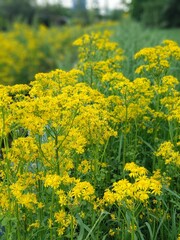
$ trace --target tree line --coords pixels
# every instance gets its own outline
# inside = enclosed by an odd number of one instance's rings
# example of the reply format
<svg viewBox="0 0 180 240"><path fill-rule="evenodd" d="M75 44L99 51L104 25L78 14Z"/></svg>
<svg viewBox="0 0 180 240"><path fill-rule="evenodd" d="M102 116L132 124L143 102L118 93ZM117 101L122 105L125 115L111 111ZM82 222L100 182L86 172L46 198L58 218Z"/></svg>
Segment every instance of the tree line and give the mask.
<svg viewBox="0 0 180 240"><path fill-rule="evenodd" d="M175 27L180 27L180 1L178 0L132 0L130 5L130 9L133 20L134 19L142 22L147 26L166 27L170 28Z"/></svg>
<svg viewBox="0 0 180 240"><path fill-rule="evenodd" d="M86 9L86 0L73 0L72 3L73 3L72 8L67 8L62 5L61 2L54 4L48 4L48 1L43 4L38 4L37 0L0 0L0 29L6 29L12 22L16 21L20 21L25 22L29 24L38 23L42 23L48 26L55 25L62 25L67 23L68 21L73 22L77 22L83 24L89 24L95 21L99 21L103 18L113 19L116 20L121 17L122 11L117 9L107 14L102 15L100 11L99 4L99 0L94 0L91 9Z"/></svg>
<svg viewBox="0 0 180 240"><path fill-rule="evenodd" d="M0 0L0 28L2 29L6 29L12 23L16 21L19 21L24 22L28 24L32 24L35 22L39 23L43 23L48 26L52 24L63 24L66 22L66 18L71 14L69 9L68 8L64 8L61 4L46 4L42 5L38 4L36 0Z"/></svg>
<svg viewBox="0 0 180 240"><path fill-rule="evenodd" d="M12 22L17 21L23 21L29 24L38 23L42 23L48 26L55 25L61 25L66 24L69 20L70 22L79 21L78 23L87 24L97 21L101 20L103 18L116 20L120 19L123 14L123 11L128 11L130 16L134 19L142 22L145 26L160 27L180 27L180 0L119 0L126 8L121 10L117 9L107 12L102 15L99 6L99 0L92 0L92 8L87 10L86 5L86 0L72 0L73 5L72 8L64 8L60 0L58 4L38 4L37 0L0 0L0 29L6 29Z"/></svg>

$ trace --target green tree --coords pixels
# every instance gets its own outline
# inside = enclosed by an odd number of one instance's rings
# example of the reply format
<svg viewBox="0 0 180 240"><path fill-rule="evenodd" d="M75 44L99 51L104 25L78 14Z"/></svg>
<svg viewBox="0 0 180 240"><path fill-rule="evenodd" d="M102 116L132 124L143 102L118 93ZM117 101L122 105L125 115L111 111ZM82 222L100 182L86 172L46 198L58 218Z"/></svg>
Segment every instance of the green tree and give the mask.
<svg viewBox="0 0 180 240"><path fill-rule="evenodd" d="M166 26L169 27L180 27L180 1L178 0L169 0L167 3L166 7L163 14L163 19L167 20L166 21Z"/></svg>
<svg viewBox="0 0 180 240"><path fill-rule="evenodd" d="M138 21L142 19L142 15L144 10L144 6L143 6L145 2L146 4L147 0L140 0L142 1L138 0L132 0L130 7L132 17L136 20L138 20Z"/></svg>
<svg viewBox="0 0 180 240"><path fill-rule="evenodd" d="M0 0L0 22L1 28L6 27L8 23L11 23L17 19L25 21L29 23L31 23L35 12L36 0Z"/></svg>
<svg viewBox="0 0 180 240"><path fill-rule="evenodd" d="M64 8L61 4L61 3L57 4L49 4L41 5L37 6L36 10L35 19L37 23L41 23L47 26L58 25L62 25L66 23L67 19L67 17L70 17L72 13L69 8Z"/></svg>
<svg viewBox="0 0 180 240"><path fill-rule="evenodd" d="M141 21L147 26L169 27L176 27L180 26L180 1L178 0L132 0L130 7L131 11L131 16L136 20Z"/></svg>
<svg viewBox="0 0 180 240"><path fill-rule="evenodd" d="M167 2L170 0L146 0L148 1L144 2L142 6L143 10L141 15L141 19L144 24L144 25L149 26L161 27L165 27L166 23L166 19L163 16L165 10L167 5Z"/></svg>

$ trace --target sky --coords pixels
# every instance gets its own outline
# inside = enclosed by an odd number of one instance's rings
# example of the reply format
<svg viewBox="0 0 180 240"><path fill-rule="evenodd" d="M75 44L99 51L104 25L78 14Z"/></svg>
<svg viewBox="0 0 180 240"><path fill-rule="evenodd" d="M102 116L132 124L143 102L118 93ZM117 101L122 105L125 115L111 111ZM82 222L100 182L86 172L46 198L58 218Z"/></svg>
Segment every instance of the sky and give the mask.
<svg viewBox="0 0 180 240"><path fill-rule="evenodd" d="M101 9L102 10L106 8L106 4L108 4L108 8L110 9L114 9L121 8L120 0L98 0L99 4L99 5ZM62 4L67 7L71 7L72 5L72 0L61 0ZM46 2L53 3L57 3L61 1L56 0L38 0L39 3ZM91 8L93 0L87 0L87 7L90 8Z"/></svg>

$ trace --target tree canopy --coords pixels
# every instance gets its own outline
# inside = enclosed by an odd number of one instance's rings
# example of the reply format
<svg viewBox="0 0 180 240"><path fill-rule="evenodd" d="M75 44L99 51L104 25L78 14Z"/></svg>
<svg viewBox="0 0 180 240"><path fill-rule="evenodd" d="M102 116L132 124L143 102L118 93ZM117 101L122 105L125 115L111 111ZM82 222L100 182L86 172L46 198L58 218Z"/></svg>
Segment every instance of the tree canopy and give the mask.
<svg viewBox="0 0 180 240"><path fill-rule="evenodd" d="M139 21L141 21L146 25L150 26L167 27L180 27L180 1L178 0L132 0L131 5L131 14L133 18Z"/></svg>

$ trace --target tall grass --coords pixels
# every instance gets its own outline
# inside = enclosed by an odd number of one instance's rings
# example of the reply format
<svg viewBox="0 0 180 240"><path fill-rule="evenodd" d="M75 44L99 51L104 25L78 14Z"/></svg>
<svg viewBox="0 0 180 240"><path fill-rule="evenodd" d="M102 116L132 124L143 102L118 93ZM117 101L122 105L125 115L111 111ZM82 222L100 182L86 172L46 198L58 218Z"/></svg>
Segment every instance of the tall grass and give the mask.
<svg viewBox="0 0 180 240"><path fill-rule="evenodd" d="M112 28L111 28L113 33L112 35L112 39L117 42L118 42L124 51L125 56L127 56L127 58L122 67L124 73L128 78L132 79L136 76L134 72L137 66L137 64L134 60L134 54L144 47L152 47L157 45L163 41L164 39L168 39L173 40L179 44L180 44L180 39L179 37L180 33L180 29L167 29L151 28L147 28L137 22L135 22L129 19L126 19L121 22ZM176 76L180 75L179 65L177 66L175 70L175 74Z"/></svg>

